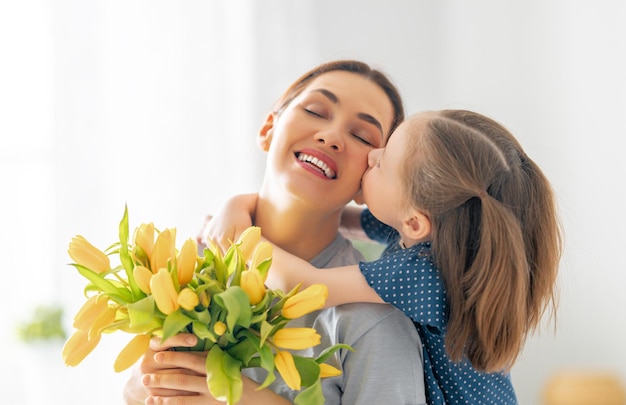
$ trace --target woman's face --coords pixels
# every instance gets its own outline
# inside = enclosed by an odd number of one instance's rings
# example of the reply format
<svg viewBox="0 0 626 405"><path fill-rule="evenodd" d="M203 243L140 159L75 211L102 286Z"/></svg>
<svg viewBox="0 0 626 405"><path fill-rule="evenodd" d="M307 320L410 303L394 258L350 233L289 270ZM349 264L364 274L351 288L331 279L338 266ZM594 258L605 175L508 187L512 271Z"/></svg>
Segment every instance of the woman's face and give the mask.
<svg viewBox="0 0 626 405"><path fill-rule="evenodd" d="M385 145L393 118L393 107L385 92L377 85L357 74L341 71L331 71L316 78L278 115L272 115L261 132L259 142L268 153L267 170L264 183L266 187L279 187L293 196L319 210L340 210L360 192L361 179L367 167L367 156L370 151Z"/></svg>

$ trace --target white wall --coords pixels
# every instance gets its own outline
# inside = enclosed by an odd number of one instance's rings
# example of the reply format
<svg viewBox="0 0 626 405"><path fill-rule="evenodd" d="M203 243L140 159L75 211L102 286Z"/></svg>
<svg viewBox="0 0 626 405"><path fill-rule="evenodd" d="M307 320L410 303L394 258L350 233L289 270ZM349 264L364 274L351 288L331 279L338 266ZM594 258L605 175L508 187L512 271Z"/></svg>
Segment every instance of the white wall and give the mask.
<svg viewBox="0 0 626 405"><path fill-rule="evenodd" d="M617 0L501 2L497 0L457 1L424 1L300 0L186 2L45 0L0 3L0 187L2 195L0 250L6 274L0 302L8 311L1 338L10 363L18 370L2 389L17 398L14 403L26 403L24 387L38 387L22 377L33 376L22 360L31 350L16 343L12 327L39 303L61 302L72 316L80 304L83 281L67 266L66 243L79 232L100 246L113 241L125 202L129 205L131 226L150 220L162 227L178 227L180 238L195 235L204 215L215 211L225 196L257 188L264 161L253 140L258 124L281 91L305 70L325 60L348 57L362 58L390 74L404 95L408 111L454 107L472 108L498 119L511 129L555 184L567 240L561 271L561 305L555 334L546 331L530 339L513 375L521 404L538 404L546 377L563 368L609 369L626 381L625 265L620 253L624 243L626 191L623 180L626 170L621 144L626 132L626 4ZM56 373L64 379L57 391L83 402L89 389L98 390L96 379L111 378L110 386L121 388L124 376L114 375L108 364L122 344L116 338L103 342L83 365ZM113 388L90 403L117 403L119 397Z"/></svg>

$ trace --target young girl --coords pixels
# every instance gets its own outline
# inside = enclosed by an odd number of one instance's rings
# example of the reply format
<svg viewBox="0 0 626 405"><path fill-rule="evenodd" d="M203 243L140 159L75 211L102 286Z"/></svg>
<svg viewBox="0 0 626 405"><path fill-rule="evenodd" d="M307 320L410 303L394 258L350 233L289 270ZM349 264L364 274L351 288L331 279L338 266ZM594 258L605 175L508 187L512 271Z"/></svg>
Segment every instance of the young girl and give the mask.
<svg viewBox="0 0 626 405"><path fill-rule="evenodd" d="M326 283L329 288L328 305L362 301L389 302L401 309L413 319L423 342L425 379L428 403L516 404L517 400L508 372L522 349L526 336L537 328L546 308L556 309L555 286L561 251L561 236L553 193L547 179L514 138L503 126L479 114L467 111L447 110L417 114L406 121L391 136L386 148L373 150L369 155L369 168L362 180L362 192L368 207L361 215L361 225L369 238L388 244L380 260L347 267L310 271L310 264L276 249L268 283L271 287L288 289L297 284Z"/></svg>

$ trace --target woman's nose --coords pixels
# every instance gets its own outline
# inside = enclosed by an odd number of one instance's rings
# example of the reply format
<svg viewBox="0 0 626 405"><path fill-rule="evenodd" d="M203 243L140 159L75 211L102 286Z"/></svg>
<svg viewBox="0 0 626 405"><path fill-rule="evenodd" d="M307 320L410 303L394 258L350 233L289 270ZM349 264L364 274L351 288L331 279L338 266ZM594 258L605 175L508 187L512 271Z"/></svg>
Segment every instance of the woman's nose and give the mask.
<svg viewBox="0 0 626 405"><path fill-rule="evenodd" d="M341 131L335 128L329 128L325 130L318 132L315 136L316 141L317 141L336 151L343 151L345 145L344 144L345 141L341 132Z"/></svg>

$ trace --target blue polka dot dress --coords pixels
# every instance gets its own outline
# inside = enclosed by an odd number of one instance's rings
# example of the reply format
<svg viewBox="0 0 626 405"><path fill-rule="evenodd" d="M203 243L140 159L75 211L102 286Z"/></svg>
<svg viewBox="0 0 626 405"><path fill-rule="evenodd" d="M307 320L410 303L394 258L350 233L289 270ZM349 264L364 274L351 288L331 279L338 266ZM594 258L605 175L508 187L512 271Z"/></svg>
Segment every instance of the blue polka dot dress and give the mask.
<svg viewBox="0 0 626 405"><path fill-rule="evenodd" d="M396 231L374 218L369 211L365 210L361 218L363 227L371 239L387 244L386 249L379 260L360 264L360 269L370 284L384 300L399 308L413 320L422 340L423 348L426 395L428 404L518 404L509 374L505 373L485 373L476 371L467 360L457 363L452 362L446 353L444 343L447 318L447 307L445 291L442 279L434 265L430 252L430 243L426 242L404 249L400 246L399 237Z"/></svg>

